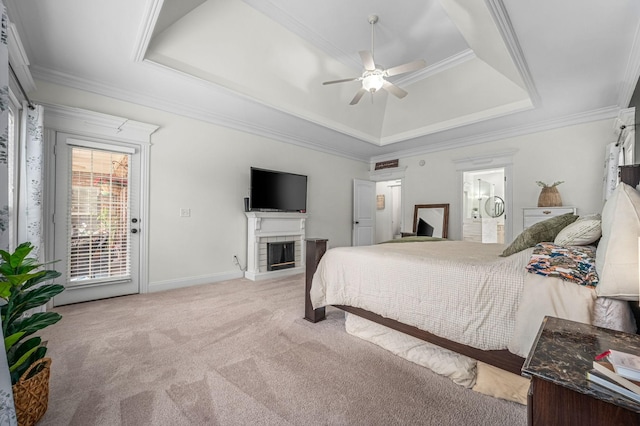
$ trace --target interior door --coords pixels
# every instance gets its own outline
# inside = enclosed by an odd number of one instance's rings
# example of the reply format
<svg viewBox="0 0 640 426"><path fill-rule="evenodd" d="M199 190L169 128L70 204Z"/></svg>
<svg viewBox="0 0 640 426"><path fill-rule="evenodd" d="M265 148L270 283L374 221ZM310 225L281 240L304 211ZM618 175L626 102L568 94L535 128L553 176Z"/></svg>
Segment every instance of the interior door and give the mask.
<svg viewBox="0 0 640 426"><path fill-rule="evenodd" d="M375 219L376 209L375 202L376 182L354 179L353 186L354 201L353 204L353 236L352 241L354 246L372 245L375 241Z"/></svg>
<svg viewBox="0 0 640 426"><path fill-rule="evenodd" d="M55 160L56 192L54 223L54 256L60 261L55 268L62 273L60 280L67 289L54 298L54 306L135 293L139 293L139 279L140 223L138 214L140 195L140 154L136 147L122 143L89 139L67 134L58 134L56 138Z"/></svg>

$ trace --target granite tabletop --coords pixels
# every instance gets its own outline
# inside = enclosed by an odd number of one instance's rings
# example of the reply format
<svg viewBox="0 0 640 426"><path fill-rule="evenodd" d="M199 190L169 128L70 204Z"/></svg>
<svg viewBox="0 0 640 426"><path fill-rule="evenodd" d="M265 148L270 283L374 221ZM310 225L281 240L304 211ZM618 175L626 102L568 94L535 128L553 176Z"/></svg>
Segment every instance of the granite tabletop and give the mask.
<svg viewBox="0 0 640 426"><path fill-rule="evenodd" d="M524 376L540 378L570 389L636 412L640 414L640 404L634 401L616 394L605 389L596 387L590 384L586 377L587 372L591 369L594 357L610 349L615 349L640 355L640 335L625 333L562 319L547 316L543 321L533 346L521 370Z"/></svg>

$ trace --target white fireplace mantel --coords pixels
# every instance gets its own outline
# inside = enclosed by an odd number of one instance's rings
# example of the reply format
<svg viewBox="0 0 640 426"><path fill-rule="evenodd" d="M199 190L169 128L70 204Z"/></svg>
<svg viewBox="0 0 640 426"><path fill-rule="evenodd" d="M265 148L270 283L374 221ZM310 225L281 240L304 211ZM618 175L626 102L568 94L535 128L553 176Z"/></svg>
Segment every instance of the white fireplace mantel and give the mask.
<svg viewBox="0 0 640 426"><path fill-rule="evenodd" d="M248 219L247 269L245 273L245 277L252 280L258 280L303 273L305 264L305 226L307 217L307 213L269 212L245 212ZM295 267L274 271L268 271L266 264L267 253L266 244L270 242L283 242L286 241L295 241Z"/></svg>

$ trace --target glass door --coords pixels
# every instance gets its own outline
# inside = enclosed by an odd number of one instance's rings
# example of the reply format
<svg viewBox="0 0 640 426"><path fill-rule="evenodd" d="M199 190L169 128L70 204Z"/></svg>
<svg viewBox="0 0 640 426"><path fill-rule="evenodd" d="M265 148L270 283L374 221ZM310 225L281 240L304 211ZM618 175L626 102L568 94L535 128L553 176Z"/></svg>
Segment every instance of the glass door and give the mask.
<svg viewBox="0 0 640 426"><path fill-rule="evenodd" d="M66 291L55 297L54 303L58 305L134 293L138 293L138 239L139 225L136 213L137 209L136 196L139 184L138 156L133 148L77 139L66 135L59 135L56 147L56 187L55 256L62 261L59 269L63 274Z"/></svg>

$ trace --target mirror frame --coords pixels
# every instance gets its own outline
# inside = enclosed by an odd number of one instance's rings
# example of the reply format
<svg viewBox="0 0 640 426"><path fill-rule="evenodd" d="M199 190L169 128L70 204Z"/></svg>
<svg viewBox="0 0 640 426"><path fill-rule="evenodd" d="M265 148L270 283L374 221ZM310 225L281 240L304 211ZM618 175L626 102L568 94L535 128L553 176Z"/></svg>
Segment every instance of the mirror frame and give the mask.
<svg viewBox="0 0 640 426"><path fill-rule="evenodd" d="M437 208L442 208L443 210L442 238L448 238L448 228L449 208L449 204L419 204L414 206L414 212L413 233L417 232L418 217L419 219L418 213L420 209Z"/></svg>
<svg viewBox="0 0 640 426"><path fill-rule="evenodd" d="M493 197L488 197L486 201L485 202L484 209L488 216L492 218L498 218L504 214L505 210L505 204L503 198L498 196L491 196ZM492 201L494 205L494 211L496 211L495 206L501 205L501 209L499 213L500 214L492 214L490 213L488 208L487 207Z"/></svg>

